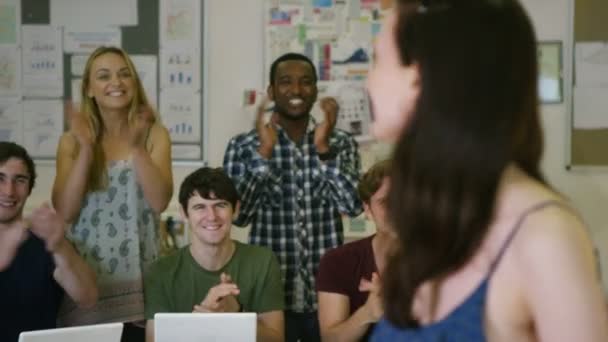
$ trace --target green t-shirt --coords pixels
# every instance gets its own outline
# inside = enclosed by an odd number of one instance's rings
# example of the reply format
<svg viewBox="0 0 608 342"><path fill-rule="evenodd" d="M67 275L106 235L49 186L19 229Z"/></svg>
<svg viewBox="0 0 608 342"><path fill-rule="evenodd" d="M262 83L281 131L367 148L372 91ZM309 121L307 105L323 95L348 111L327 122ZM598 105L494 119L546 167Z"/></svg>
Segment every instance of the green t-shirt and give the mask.
<svg viewBox="0 0 608 342"><path fill-rule="evenodd" d="M210 288L220 283L220 274L224 272L231 276L233 282L238 285L240 292L237 298L244 312L250 312L261 313L284 309L284 297L280 271L277 259L271 251L263 247L244 244L234 240L236 249L233 256L224 267L216 271L209 271L201 267L194 259L189 250L189 246L184 247L169 256L160 259L151 265L145 276L145 319L154 319L154 313L169 313L192 312L194 305L202 303Z"/></svg>

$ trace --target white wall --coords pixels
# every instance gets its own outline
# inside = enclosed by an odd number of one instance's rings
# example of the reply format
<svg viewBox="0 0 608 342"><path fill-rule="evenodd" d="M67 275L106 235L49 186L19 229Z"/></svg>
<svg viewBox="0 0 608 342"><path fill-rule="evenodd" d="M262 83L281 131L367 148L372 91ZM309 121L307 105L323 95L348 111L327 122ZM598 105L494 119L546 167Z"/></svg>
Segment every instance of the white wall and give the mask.
<svg viewBox="0 0 608 342"><path fill-rule="evenodd" d="M570 115L570 102L569 95L571 91L572 75L572 26L573 0L523 0L534 22L539 40L560 40L564 42L566 49L564 59L566 101L560 105L547 105L542 107L542 112L545 136L545 154L542 166L549 181L555 188L571 200L574 206L578 208L589 227L601 257L604 288L608 291L608 207L608 169L584 170L567 171L565 165L570 161L567 152L569 147Z"/></svg>
<svg viewBox="0 0 608 342"><path fill-rule="evenodd" d="M251 117L241 109L243 89L264 89L263 54L263 23L264 0L207 0L208 12L208 106L207 154L210 165L215 166L221 165L226 144L231 136L251 128ZM604 283L608 283L608 235L606 219L608 215L608 171L569 171L565 170L569 123L569 102L565 100L564 104L543 106L542 113L545 130L546 151L542 169L556 189L571 199L575 206L580 209L589 226L602 257ZM524 0L534 22L539 40L562 40L567 48L564 63L566 70L566 80L571 79L571 53L570 14L571 0ZM39 182L28 204L30 208L48 199L55 173L53 165L39 165ZM182 180L194 167L174 167L175 193ZM168 210L176 212L178 207L175 194ZM246 231L234 227L237 238L242 239Z"/></svg>

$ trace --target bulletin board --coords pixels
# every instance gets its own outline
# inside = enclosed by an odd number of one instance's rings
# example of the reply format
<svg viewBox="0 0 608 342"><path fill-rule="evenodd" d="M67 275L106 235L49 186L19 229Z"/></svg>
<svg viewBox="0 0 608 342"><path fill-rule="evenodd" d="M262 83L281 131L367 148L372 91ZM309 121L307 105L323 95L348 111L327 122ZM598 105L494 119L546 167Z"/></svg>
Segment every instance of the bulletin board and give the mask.
<svg viewBox="0 0 608 342"><path fill-rule="evenodd" d="M572 100L572 110L570 130L570 166L608 166L608 21L608 2L604 0L574 0L574 51L574 70Z"/></svg>
<svg viewBox="0 0 608 342"><path fill-rule="evenodd" d="M79 91L84 65L90 52L98 45L116 45L124 49L132 58L150 102L158 111L162 122L171 133L173 160L177 162L201 162L205 158L203 148L205 121L203 92L204 50L203 20L205 12L203 2L196 0L108 0L101 1L89 0L0 0L0 140L8 140L20 143L38 160L54 160L59 137L67 127L63 114L65 101L79 102ZM98 7L96 13L75 12L77 6L86 2ZM104 15L104 11L113 11L111 15Z"/></svg>
<svg viewBox="0 0 608 342"><path fill-rule="evenodd" d="M309 57L315 65L318 75L318 97L331 96L336 98L340 106L337 128L350 132L360 142L371 141L370 129L371 119L369 102L365 85L368 71L372 62L374 39L380 31L382 21L392 6L392 0L267 0L265 24L265 50L266 78L268 78L271 63L282 54L289 52L301 53ZM319 118L323 118L317 104L313 109L312 116Z"/></svg>
<svg viewBox="0 0 608 342"><path fill-rule="evenodd" d="M306 55L313 61L317 70L319 97L332 96L338 100L341 109L337 123L337 127L350 133L360 142L372 141L370 131L371 117L365 82L373 58L373 42L376 36L380 32L382 21L392 6L392 0L266 0L265 37L265 77L269 77L270 64L283 53L296 52ZM543 41L538 44L539 70L539 94L543 104L563 103L562 52L562 43L558 41ZM312 113L316 118L322 118L319 108L314 107Z"/></svg>

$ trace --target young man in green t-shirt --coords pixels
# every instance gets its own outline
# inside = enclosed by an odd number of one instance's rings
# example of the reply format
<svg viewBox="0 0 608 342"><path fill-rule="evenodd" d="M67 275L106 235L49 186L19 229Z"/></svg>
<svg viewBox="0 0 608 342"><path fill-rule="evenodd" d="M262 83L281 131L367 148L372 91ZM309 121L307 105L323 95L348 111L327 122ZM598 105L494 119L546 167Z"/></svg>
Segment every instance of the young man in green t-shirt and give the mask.
<svg viewBox="0 0 608 342"><path fill-rule="evenodd" d="M173 254L157 261L151 266L145 277L145 294L146 338L147 342L154 341L154 313L163 312L257 312L258 322L257 329L258 341L282 341L284 337L284 319L283 315L284 301L280 270L276 258L270 250L262 247L243 244L230 238L230 232L233 218L237 215L239 205L238 194L234 185L221 168L200 168L185 178L180 188L179 197L181 213L192 231L192 240L190 245L182 248Z"/></svg>

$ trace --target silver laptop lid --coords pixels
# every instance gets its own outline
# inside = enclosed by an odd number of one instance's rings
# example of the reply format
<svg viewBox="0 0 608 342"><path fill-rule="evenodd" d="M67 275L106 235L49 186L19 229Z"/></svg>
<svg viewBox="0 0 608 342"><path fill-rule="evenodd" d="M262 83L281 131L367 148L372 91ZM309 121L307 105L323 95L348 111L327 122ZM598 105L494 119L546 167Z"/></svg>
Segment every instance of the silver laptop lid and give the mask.
<svg viewBox="0 0 608 342"><path fill-rule="evenodd" d="M226 341L244 342L256 340L256 313L157 313L154 317L155 342L173 342Z"/></svg>
<svg viewBox="0 0 608 342"><path fill-rule="evenodd" d="M81 326L76 327L62 328L24 332L19 335L19 342L104 342L120 342L123 328L123 323L111 323L107 324L104 324Z"/></svg>

